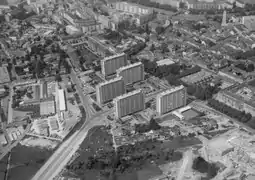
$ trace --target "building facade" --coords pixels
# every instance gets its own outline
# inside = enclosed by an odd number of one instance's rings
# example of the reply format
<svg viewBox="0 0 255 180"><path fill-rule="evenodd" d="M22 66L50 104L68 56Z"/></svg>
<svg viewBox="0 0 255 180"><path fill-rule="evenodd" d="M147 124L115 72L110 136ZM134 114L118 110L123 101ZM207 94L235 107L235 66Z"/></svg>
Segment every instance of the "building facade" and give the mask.
<svg viewBox="0 0 255 180"><path fill-rule="evenodd" d="M125 2L116 2L118 3L114 3L114 7L116 10L123 11L128 13L141 15L144 14L148 14L152 13L153 10L149 8L143 7L136 4L129 3Z"/></svg>
<svg viewBox="0 0 255 180"><path fill-rule="evenodd" d="M217 9L229 9L233 8L233 5L230 3L226 1L217 1L211 0L207 1L193 0L186 0L186 4L189 10L190 9L204 10Z"/></svg>
<svg viewBox="0 0 255 180"><path fill-rule="evenodd" d="M187 98L187 94L186 89L183 85L176 87L161 93L157 96L156 101L156 109L158 114L161 115L165 114L171 111L184 106L186 105Z"/></svg>
<svg viewBox="0 0 255 180"><path fill-rule="evenodd" d="M160 4L169 5L173 7L179 8L181 0L152 0L152 2L155 2Z"/></svg>
<svg viewBox="0 0 255 180"><path fill-rule="evenodd" d="M121 118L125 116L130 115L137 112L141 111L145 109L145 98L143 93L141 89L140 90L136 90L132 92L125 94L114 99L115 111L115 117L117 118Z"/></svg>
<svg viewBox="0 0 255 180"><path fill-rule="evenodd" d="M122 67L117 70L117 76L122 77L124 81L125 85L132 84L136 82L143 81L144 79L144 65L140 62L132 64L131 64L127 66Z"/></svg>
<svg viewBox="0 0 255 180"><path fill-rule="evenodd" d="M96 89L96 93L97 101L99 104L103 104L112 100L118 96L119 96L125 93L125 89L124 82L122 78L123 77L117 77L117 78L104 82L98 85L97 85Z"/></svg>
<svg viewBox="0 0 255 180"><path fill-rule="evenodd" d="M114 8L119 11L124 11L126 13L133 14L131 15L136 15L137 18L136 19L138 25L141 25L146 23L153 19L155 17L152 9L150 8L144 7L137 4L135 4L124 2L118 2L114 3Z"/></svg>
<svg viewBox="0 0 255 180"><path fill-rule="evenodd" d="M127 65L127 55L124 53L120 53L122 54L118 54L104 58L105 59L101 60L101 64L102 74L105 76L107 76L115 74L117 69L118 69L122 67Z"/></svg>

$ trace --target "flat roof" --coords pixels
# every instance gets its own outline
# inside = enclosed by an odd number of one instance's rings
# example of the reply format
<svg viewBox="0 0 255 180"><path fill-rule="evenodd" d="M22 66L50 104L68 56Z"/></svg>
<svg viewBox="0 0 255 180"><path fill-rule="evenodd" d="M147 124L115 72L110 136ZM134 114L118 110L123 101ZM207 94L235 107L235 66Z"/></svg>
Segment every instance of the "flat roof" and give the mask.
<svg viewBox="0 0 255 180"><path fill-rule="evenodd" d="M115 101L126 98L130 96L132 96L136 94L142 93L142 89L137 89L139 90L135 90L133 91L117 97L113 100L117 100Z"/></svg>
<svg viewBox="0 0 255 180"><path fill-rule="evenodd" d="M223 93L241 101L245 102L245 103L254 107L255 107L255 88L250 85L249 85L245 83L234 86L230 86L232 87L225 89L227 90L223 90Z"/></svg>
<svg viewBox="0 0 255 180"><path fill-rule="evenodd" d="M121 54L117 54L110 56L106 57L103 59L102 60L103 62L104 60L104 62L112 59L118 57L124 56L127 54L123 53L119 53Z"/></svg>
<svg viewBox="0 0 255 180"><path fill-rule="evenodd" d="M126 66L121 67L116 71L121 71L134 67L142 65L142 63L140 62L136 62L138 63L134 63Z"/></svg>
<svg viewBox="0 0 255 180"><path fill-rule="evenodd" d="M159 94L158 93L158 97L161 97L167 95L176 91L181 90L185 88L182 84L181 86L174 87Z"/></svg>
<svg viewBox="0 0 255 180"><path fill-rule="evenodd" d="M113 79L103 82L97 85L99 86L103 86L114 82L122 80L122 79L121 75L120 77L117 77Z"/></svg>
<svg viewBox="0 0 255 180"><path fill-rule="evenodd" d="M59 107L60 111L65 111L66 109L66 105L65 98L64 89L60 89L58 90L59 100Z"/></svg>
<svg viewBox="0 0 255 180"><path fill-rule="evenodd" d="M5 83L10 82L10 79L9 74L7 68L8 67L0 67L0 83Z"/></svg>
<svg viewBox="0 0 255 180"><path fill-rule="evenodd" d="M158 66L169 65L176 63L172 60L168 58L166 59L164 59L156 62Z"/></svg>
<svg viewBox="0 0 255 180"><path fill-rule="evenodd" d="M52 113L55 114L55 103L52 99L51 101L45 101L40 103L40 115L47 115Z"/></svg>

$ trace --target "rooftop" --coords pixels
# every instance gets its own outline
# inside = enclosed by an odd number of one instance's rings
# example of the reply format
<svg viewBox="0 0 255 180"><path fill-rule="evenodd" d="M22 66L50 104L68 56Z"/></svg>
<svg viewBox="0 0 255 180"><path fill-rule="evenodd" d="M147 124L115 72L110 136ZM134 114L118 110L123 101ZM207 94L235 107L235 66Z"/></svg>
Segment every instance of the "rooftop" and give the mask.
<svg viewBox="0 0 255 180"><path fill-rule="evenodd" d="M169 59L164 59L156 62L158 66L169 65L176 63L172 60L168 58Z"/></svg>
<svg viewBox="0 0 255 180"><path fill-rule="evenodd" d="M159 94L158 96L162 97L163 96L167 95L176 91L181 90L185 88L182 84L181 86L174 87Z"/></svg>
<svg viewBox="0 0 255 180"><path fill-rule="evenodd" d="M250 105L255 107L255 87L252 86L245 83L239 85L233 86L224 90L225 93Z"/></svg>
<svg viewBox="0 0 255 180"><path fill-rule="evenodd" d="M242 20L244 25L250 30L255 30L255 16L243 16L243 20Z"/></svg>
<svg viewBox="0 0 255 180"><path fill-rule="evenodd" d="M138 63L129 64L131 65L124 66L118 69L117 71L121 71L134 67L142 65L142 63L140 62L136 62Z"/></svg>
<svg viewBox="0 0 255 180"><path fill-rule="evenodd" d="M0 84L3 83L11 82L10 81L10 79L8 71L6 67L0 67Z"/></svg>
<svg viewBox="0 0 255 180"><path fill-rule="evenodd" d="M131 92L125 94L117 97L113 100L115 101L120 100L128 97L131 96L141 93L142 93L142 89L137 89L139 90L135 90Z"/></svg>
<svg viewBox="0 0 255 180"><path fill-rule="evenodd" d="M111 60L111 59L123 56L127 55L124 53L120 53L122 54L116 54L112 56L109 56L103 59L102 61L104 61Z"/></svg>
<svg viewBox="0 0 255 180"><path fill-rule="evenodd" d="M122 80L122 79L121 75L120 77L117 77L108 81L103 82L97 85L100 86L98 87L106 85L110 83L111 83Z"/></svg>

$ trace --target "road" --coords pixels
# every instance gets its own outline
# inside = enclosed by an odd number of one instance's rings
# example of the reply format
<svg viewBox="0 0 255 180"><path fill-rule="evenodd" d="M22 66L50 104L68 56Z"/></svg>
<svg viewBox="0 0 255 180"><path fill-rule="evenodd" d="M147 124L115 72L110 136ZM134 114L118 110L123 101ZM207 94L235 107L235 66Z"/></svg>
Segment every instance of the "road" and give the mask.
<svg viewBox="0 0 255 180"><path fill-rule="evenodd" d="M13 87L14 86L10 85L10 93L9 97L8 112L8 124L12 123L13 119L13 111L12 107L13 93Z"/></svg>
<svg viewBox="0 0 255 180"><path fill-rule="evenodd" d="M184 153L183 157L183 161L179 171L176 179L178 180L182 180L184 176L186 171L189 170L188 167L192 162L192 157L193 153L192 155L192 150L188 150L188 151Z"/></svg>
<svg viewBox="0 0 255 180"><path fill-rule="evenodd" d="M72 157L78 149L80 145L83 141L87 135L88 131L93 127L105 124L102 120L105 116L103 113L101 116L93 118L88 121L85 122L85 123L80 130L75 133L57 149L57 150L43 166L36 174L32 179L33 180L51 180L61 172L61 171L65 166L71 159Z"/></svg>
<svg viewBox="0 0 255 180"><path fill-rule="evenodd" d="M76 90L80 97L83 106L86 112L86 120L82 127L64 142L61 145L35 175L32 179L33 180L51 180L61 172L61 171L65 166L71 159L72 157L78 149L80 145L83 141L87 135L88 131L93 127L97 126L102 125L105 123L103 119L110 113L112 113L111 111L103 112L96 114L93 117L93 113L90 107L90 102L88 96L84 95L81 84L80 80L77 77L79 76L73 71L73 67L70 75L72 80L75 85L76 83Z"/></svg>

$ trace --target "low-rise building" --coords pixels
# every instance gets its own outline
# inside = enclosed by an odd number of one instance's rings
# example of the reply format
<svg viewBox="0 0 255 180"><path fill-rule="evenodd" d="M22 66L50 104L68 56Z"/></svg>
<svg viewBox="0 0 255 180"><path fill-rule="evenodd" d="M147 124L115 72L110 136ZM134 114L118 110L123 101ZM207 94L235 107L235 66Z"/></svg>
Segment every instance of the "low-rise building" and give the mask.
<svg viewBox="0 0 255 180"><path fill-rule="evenodd" d="M249 29L247 30L254 31L255 29L255 16L254 15L252 16L243 16L241 22L241 23L247 27Z"/></svg>
<svg viewBox="0 0 255 180"><path fill-rule="evenodd" d="M72 35L80 33L80 30L75 27L71 25L67 25L69 26L66 26L66 32L70 35Z"/></svg>
<svg viewBox="0 0 255 180"><path fill-rule="evenodd" d="M41 116L46 115L54 115L56 113L55 102L54 100L48 100L40 102L40 114Z"/></svg>
<svg viewBox="0 0 255 180"><path fill-rule="evenodd" d="M94 36L90 36L89 38L88 36L88 47L99 55L103 57L109 56L116 53L116 49L113 47L109 45L106 45L103 40L101 40L98 38Z"/></svg>
<svg viewBox="0 0 255 180"><path fill-rule="evenodd" d="M66 111L67 110L66 101L65 93L64 89L59 89L58 92L59 107L59 110L62 111Z"/></svg>
<svg viewBox="0 0 255 180"><path fill-rule="evenodd" d="M6 83L10 82L10 77L8 72L7 67L0 67L0 84Z"/></svg>
<svg viewBox="0 0 255 180"><path fill-rule="evenodd" d="M244 84L235 85L225 89L219 92L215 97L215 99L231 107L240 111L246 111L244 112L249 113L253 116L255 116L255 96L254 91L255 93L255 87L246 83L242 83Z"/></svg>

